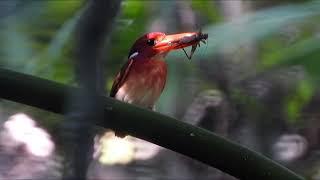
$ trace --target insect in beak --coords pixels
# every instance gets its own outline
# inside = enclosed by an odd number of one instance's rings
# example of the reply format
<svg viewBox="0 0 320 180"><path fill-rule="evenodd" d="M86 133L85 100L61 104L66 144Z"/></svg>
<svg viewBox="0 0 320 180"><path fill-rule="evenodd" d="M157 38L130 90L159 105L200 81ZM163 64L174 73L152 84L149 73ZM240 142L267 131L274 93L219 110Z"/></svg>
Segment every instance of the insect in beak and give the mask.
<svg viewBox="0 0 320 180"><path fill-rule="evenodd" d="M205 45L206 43L207 38L208 40L208 34L204 33L202 33L201 28L195 37L196 38L192 41L196 42L193 44L189 55L188 54L184 48L181 49L184 51L184 52L186 56L190 61L194 53L198 46L199 48L200 46L200 42L204 43Z"/></svg>

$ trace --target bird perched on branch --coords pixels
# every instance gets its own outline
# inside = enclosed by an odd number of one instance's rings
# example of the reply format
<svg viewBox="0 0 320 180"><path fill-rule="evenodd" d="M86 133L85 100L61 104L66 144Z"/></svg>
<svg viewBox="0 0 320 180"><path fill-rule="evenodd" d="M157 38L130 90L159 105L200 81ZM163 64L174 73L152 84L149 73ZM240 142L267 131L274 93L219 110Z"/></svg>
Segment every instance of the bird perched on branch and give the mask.
<svg viewBox="0 0 320 180"><path fill-rule="evenodd" d="M183 49L188 58L191 59L192 55L196 49L200 42L204 42L208 38L208 34L204 34L201 32L192 32L167 35L161 32L154 32L148 33L136 40L131 49L128 57L128 61L124 64L121 70L117 75L114 81L111 91L110 96L122 101L143 107L153 109L156 102L160 96L165 86L167 75L167 66L164 60L165 56L172 50ZM192 47L189 57L183 48L187 47L192 45Z"/></svg>
<svg viewBox="0 0 320 180"><path fill-rule="evenodd" d="M193 32L167 35L160 32L152 32L144 35L135 41L131 49L128 57L128 61L124 64L122 68L115 78L110 94L110 96L122 101L140 106L145 108L154 109L154 105L161 94L165 86L167 75L167 66L164 60L165 56L172 50L182 49L188 58L191 59L194 52L201 42L205 43L205 41L209 36L201 32ZM119 137L125 137L127 133L116 130L115 135ZM190 46L192 46L190 54L188 55L184 48ZM106 133L104 137L108 137L117 138ZM100 152L106 152L106 150L100 150Z"/></svg>

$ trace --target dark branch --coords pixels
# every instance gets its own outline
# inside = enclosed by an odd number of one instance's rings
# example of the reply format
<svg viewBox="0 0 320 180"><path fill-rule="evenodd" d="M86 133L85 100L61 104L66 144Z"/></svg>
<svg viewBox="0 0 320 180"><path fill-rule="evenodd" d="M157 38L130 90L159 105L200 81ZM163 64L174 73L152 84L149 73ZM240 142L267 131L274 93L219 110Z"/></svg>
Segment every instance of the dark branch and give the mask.
<svg viewBox="0 0 320 180"><path fill-rule="evenodd" d="M233 143L210 132L205 130L182 122L167 116L131 105L106 97L102 97L104 104L104 111L108 116L108 126L116 130L120 130L137 137L151 142L198 160L221 170L240 179L268 180L272 179L291 180L300 180L304 179L286 168L259 154L237 144ZM63 113L63 107L68 90L74 91L75 88L56 83L35 77L2 69L0 69L0 96L5 99L29 105L57 113ZM98 125L105 127L105 122L99 122Z"/></svg>
<svg viewBox="0 0 320 180"><path fill-rule="evenodd" d="M93 136L92 132L93 126L98 120L103 118L103 108L101 99L98 95L104 93L104 84L103 61L99 56L107 35L110 31L115 18L120 7L121 1L119 0L89 0L86 9L79 19L78 26L76 33L76 42L75 46L76 52L75 57L77 81L81 88L76 91L70 92L70 106L68 109L71 111L67 113L68 122L66 120L61 129L65 139L67 158L68 162L72 162L71 167L65 169L71 169L71 173L65 174L64 179L85 179L88 165L90 163L93 145Z"/></svg>

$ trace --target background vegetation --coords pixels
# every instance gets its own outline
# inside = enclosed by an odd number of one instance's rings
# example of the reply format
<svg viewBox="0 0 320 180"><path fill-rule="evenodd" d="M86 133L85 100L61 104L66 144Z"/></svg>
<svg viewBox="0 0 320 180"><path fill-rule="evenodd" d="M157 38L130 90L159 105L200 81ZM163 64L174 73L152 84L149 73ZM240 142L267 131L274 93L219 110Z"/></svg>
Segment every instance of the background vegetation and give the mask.
<svg viewBox="0 0 320 180"><path fill-rule="evenodd" d="M240 0L228 1L128 1L122 1L119 15L112 27L111 36L102 40L105 44L101 57L105 71L105 91L110 89L114 76L126 59L128 51L136 38L149 31L161 31L171 33L201 30L209 34L208 44L200 47L191 61L187 60L182 51L173 52L167 58L169 69L168 84L157 106L157 111L207 129L244 145L278 161L291 169L312 179L319 179L320 175L319 164L320 126L317 108L320 102L319 89L319 67L320 50L319 36L320 4L318 0L282 1L244 1ZM86 7L86 1L77 0L59 1L27 1L12 0L0 2L0 63L2 67L71 85L76 85L75 65L77 61L76 50L78 40L76 34L79 27L79 20ZM116 147L109 138L111 134L106 134L97 147L95 153L95 160L91 162L88 173L88 177L97 178L107 177L123 178L134 177L138 178L147 177L153 179L187 178L196 179L235 179L214 169L177 154L141 140L130 137L119 144L120 149L127 149L118 159L107 159L113 152L109 146ZM61 152L64 146L55 146L55 150L42 157L30 150L29 141L16 138L11 127L15 127L12 115L19 113L28 114L38 125L31 126L46 129L52 138L41 147L49 147L51 140L58 141L57 127L61 126L61 116L4 100L0 103L2 129L0 139L0 165L0 179L9 177L20 178L62 177L64 156ZM20 136L25 136L35 130L31 130Z"/></svg>

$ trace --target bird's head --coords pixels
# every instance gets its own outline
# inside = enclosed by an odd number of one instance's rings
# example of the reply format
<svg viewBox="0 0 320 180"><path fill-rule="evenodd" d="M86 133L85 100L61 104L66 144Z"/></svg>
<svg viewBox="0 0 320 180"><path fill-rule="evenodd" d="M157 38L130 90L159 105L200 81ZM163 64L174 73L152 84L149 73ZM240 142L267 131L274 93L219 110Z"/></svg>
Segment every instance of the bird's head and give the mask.
<svg viewBox="0 0 320 180"><path fill-rule="evenodd" d="M200 32L178 33L180 34L165 35L167 34L160 32L152 32L144 35L138 39L136 41L132 47L129 54L128 58L131 59L133 58L138 59L147 59L160 58L160 59L166 56L168 52L172 50L181 49L189 46L196 45L201 41L208 38L207 34L203 34Z"/></svg>

